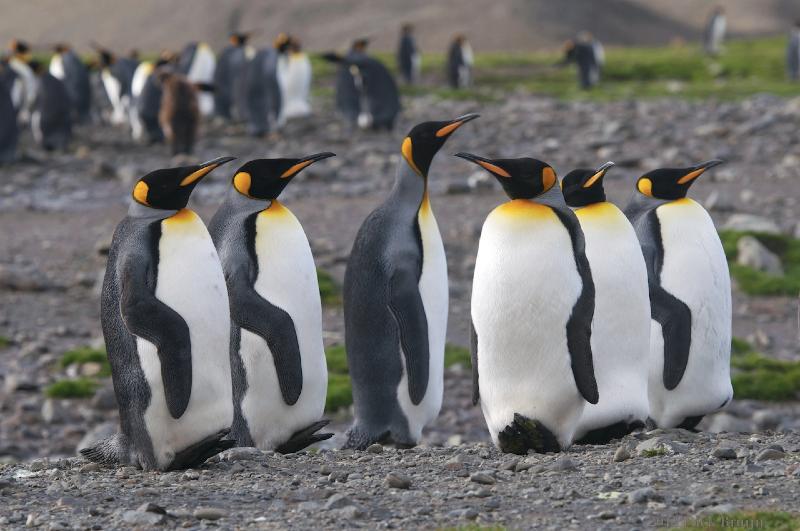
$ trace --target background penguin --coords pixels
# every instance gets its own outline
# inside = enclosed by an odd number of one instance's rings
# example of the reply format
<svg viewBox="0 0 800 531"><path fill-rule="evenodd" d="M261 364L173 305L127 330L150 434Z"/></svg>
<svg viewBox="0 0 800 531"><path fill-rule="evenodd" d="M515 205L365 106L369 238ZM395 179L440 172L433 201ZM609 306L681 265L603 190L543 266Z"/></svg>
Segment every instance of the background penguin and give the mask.
<svg viewBox="0 0 800 531"><path fill-rule="evenodd" d="M8 60L8 66L16 73L16 77L15 85L12 89L12 98L17 114L17 119L22 123L28 123L30 119L32 110L36 97L38 82L37 78L29 64L30 58L30 47L24 42L15 39L11 41L10 48L11 55Z"/></svg>
<svg viewBox="0 0 800 531"><path fill-rule="evenodd" d="M71 111L72 106L67 88L63 82L44 70L43 66L37 60L30 63L33 72L38 76L39 85L31 116L31 127L34 138L44 150L65 150L70 142L72 134Z"/></svg>
<svg viewBox="0 0 800 531"><path fill-rule="evenodd" d="M472 82L472 66L474 61L472 49L465 36L460 34L454 37L454 39L449 48L446 65L446 72L449 85L453 88L458 89L468 88Z"/></svg>
<svg viewBox="0 0 800 531"><path fill-rule="evenodd" d="M412 446L418 443L423 427L438 415L442 400L444 351L448 309L448 290L447 267L442 240L428 199L427 184L429 169L434 156L456 129L478 116L469 114L450 121L426 122L415 126L404 140L394 187L386 201L368 216L358 231L347 265L343 292L346 348L354 401L355 419L344 446L363 449L375 441L390 440L399 445Z"/></svg>
<svg viewBox="0 0 800 531"><path fill-rule="evenodd" d="M321 419L325 408L327 385L327 368L322 336L322 311L314 261L306 235L296 217L276 199L285 187L302 169L315 162L333 156L333 153L321 153L298 159L265 159L249 161L236 172L227 197L210 223L210 232L219 252L228 285L231 308L232 329L230 354L233 375L234 403L234 420L231 434L239 446L255 446L264 450L276 450L283 453L296 452L316 442L329 438L332 434L315 434L329 422Z"/></svg>
<svg viewBox="0 0 800 531"><path fill-rule="evenodd" d="M242 87L244 80L244 75L247 62L254 52L247 44L249 33L232 33L229 38L230 44L221 51L215 68L213 80L214 90L213 94L214 100L214 111L216 115L227 120L237 119L244 120L244 111L238 103L241 98Z"/></svg>
<svg viewBox="0 0 800 531"><path fill-rule="evenodd" d="M216 66L216 58L213 51L208 44L194 42L188 44L179 55L177 62L177 71L182 74L199 89L198 98L199 109L202 116L211 116L214 111L214 96L212 92Z"/></svg>
<svg viewBox="0 0 800 531"><path fill-rule="evenodd" d="M162 57L155 63L146 60L139 64L134 75L131 88L132 105L131 116L131 123L132 137L138 141L144 139L150 144L162 142L164 137L159 118L163 93L159 70L169 63L170 57L162 53Z"/></svg>
<svg viewBox="0 0 800 531"><path fill-rule="evenodd" d="M89 71L78 55L68 46L64 44L60 44L55 47L55 52L50 61L49 70L52 75L62 81L65 85L69 95L73 111L73 118L76 123L82 123L88 121L90 117L92 92Z"/></svg>
<svg viewBox="0 0 800 531"><path fill-rule="evenodd" d="M421 58L414 35L414 29L412 24L404 24L401 29L401 35L397 52L397 62L402 78L407 84L412 85L416 83L419 79L421 67Z"/></svg>
<svg viewBox="0 0 800 531"><path fill-rule="evenodd" d="M258 50L248 62L245 71L244 83L246 112L245 118L248 135L257 136L262 136L274 130L282 124L281 106L282 107L280 86L278 80L278 63L279 55L284 53L288 46L288 37L282 34L275 40L274 47Z"/></svg>
<svg viewBox="0 0 800 531"><path fill-rule="evenodd" d="M578 443L605 444L612 439L622 437L634 429L643 428L649 412L647 388L649 365L648 353L650 342L650 306L646 268L637 236L629 221L615 205L606 201L603 185L604 176L613 163L609 162L597 169L579 169L571 172L562 180L562 191L567 204L574 209L585 238L585 252L591 268L595 292L595 306L591 338L595 375L601 400L595 405L586 405L574 436Z"/></svg>
<svg viewBox="0 0 800 531"><path fill-rule="evenodd" d="M637 189L624 212L633 225L641 244L648 272L652 319L649 390L651 420L659 427L693 429L705 415L724 407L731 399L730 363L732 318L730 278L726 258L717 232L710 216L701 205L686 197L689 187L704 171L721 163L716 159L692 167L656 169L646 174L637 181Z"/></svg>
<svg viewBox="0 0 800 531"><path fill-rule="evenodd" d="M704 30L704 47L707 54L715 56L721 52L723 42L725 38L726 28L726 18L723 6L716 6L713 11L708 21Z"/></svg>
<svg viewBox="0 0 800 531"><path fill-rule="evenodd" d="M190 194L197 183L211 171L232 158L219 158L200 165L157 170L139 180L133 190L133 202L128 214L117 226L109 253L101 300L101 319L120 415L121 433L80 452L90 460L108 464L134 465L147 470L170 470L197 466L213 455L234 445L234 440L224 440L233 419L230 363L228 354L230 337L230 312L223 271L211 239L200 217L186 207Z"/></svg>
<svg viewBox="0 0 800 531"><path fill-rule="evenodd" d="M282 110L282 119L285 120L307 116L311 114L310 91L312 76L312 67L309 58L302 50L300 42L294 37L290 35L287 51L279 55L277 74L281 90Z"/></svg>
<svg viewBox="0 0 800 531"><path fill-rule="evenodd" d="M163 93L159 113L159 122L165 137L169 143L173 155L178 153L191 154L197 137L200 117L198 100L196 87L186 79L183 75L172 72L163 71L158 74Z"/></svg>
<svg viewBox="0 0 800 531"><path fill-rule="evenodd" d="M16 114L11 95L11 91L17 75L11 69L6 61L0 61L0 164L13 162L16 158L16 152L19 134Z"/></svg>
<svg viewBox="0 0 800 531"><path fill-rule="evenodd" d="M511 200L492 211L483 224L475 266L471 305L472 329L473 403L480 402L493 442L503 452L525 455L529 451L556 452L569 446L586 402L597 404L599 395L594 373L591 343L595 293L582 230L574 214L564 203L553 168L543 162L529 158L491 160L466 153L458 153L460 157L479 165L496 177Z"/></svg>
<svg viewBox="0 0 800 531"><path fill-rule="evenodd" d="M97 50L101 71L101 77L105 91L112 108L112 113L110 118L111 124L124 124L129 118L131 103L131 88L134 74L138 66L138 61L129 57L117 58L108 50L93 43L93 47Z"/></svg>

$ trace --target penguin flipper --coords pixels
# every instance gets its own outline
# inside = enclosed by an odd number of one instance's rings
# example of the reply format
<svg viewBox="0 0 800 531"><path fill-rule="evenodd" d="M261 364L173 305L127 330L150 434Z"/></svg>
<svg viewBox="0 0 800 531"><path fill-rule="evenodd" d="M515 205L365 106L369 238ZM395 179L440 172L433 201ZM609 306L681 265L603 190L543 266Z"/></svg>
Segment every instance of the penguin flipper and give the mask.
<svg viewBox="0 0 800 531"><path fill-rule="evenodd" d="M474 327L474 322L470 322L470 347L472 371L472 383L473 387L472 402L473 406L478 404L480 399L479 388L478 357L478 341L477 334Z"/></svg>
<svg viewBox="0 0 800 531"><path fill-rule="evenodd" d="M228 427L208 436L196 443L176 453L174 458L166 470L171 471L198 467L208 459L213 456L236 445L235 441L231 439L224 439L230 431Z"/></svg>
<svg viewBox="0 0 800 531"><path fill-rule="evenodd" d="M185 320L174 310L155 297L154 289L149 286L147 280L149 264L140 255L127 260L122 270L120 308L124 323L131 333L156 345L161 367L161 372L167 406L171 416L176 419L180 418L188 406L192 385L192 365L190 332Z"/></svg>
<svg viewBox="0 0 800 531"><path fill-rule="evenodd" d="M429 368L429 349L427 319L416 276L407 272L399 271L392 276L390 284L390 300L387 307L397 323L401 347L404 355L408 384L408 391L412 404L416 405L420 403L424 397L427 389Z"/></svg>
<svg viewBox="0 0 800 531"><path fill-rule="evenodd" d="M691 311L685 303L672 295L659 285L651 282L650 287L651 310L652 318L661 325L664 345L664 364L662 377L664 386L668 390L674 390L681 381L687 366L691 342Z"/></svg>
<svg viewBox="0 0 800 531"><path fill-rule="evenodd" d="M272 355L282 396L286 405L294 405L298 400L302 390L303 380L300 351L294 323L290 315L282 309L272 304L256 292L249 280L249 274L241 268L228 276L228 288L231 301L231 313L233 321L240 327L261 337L267 344Z"/></svg>
<svg viewBox="0 0 800 531"><path fill-rule="evenodd" d="M276 448L275 451L282 454L286 454L298 452L313 444L333 437L334 433L315 433L319 430L327 425L330 421L327 419L323 419L308 426L294 433L289 440Z"/></svg>

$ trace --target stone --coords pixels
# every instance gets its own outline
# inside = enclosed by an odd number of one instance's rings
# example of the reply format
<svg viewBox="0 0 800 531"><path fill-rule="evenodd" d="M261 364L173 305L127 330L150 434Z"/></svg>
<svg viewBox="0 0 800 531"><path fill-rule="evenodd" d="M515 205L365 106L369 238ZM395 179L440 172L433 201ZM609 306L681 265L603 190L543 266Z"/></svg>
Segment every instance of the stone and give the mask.
<svg viewBox="0 0 800 531"><path fill-rule="evenodd" d="M209 520L213 521L218 520L226 516L227 512L223 509L212 507L199 507L194 510L193 514L195 518L202 520Z"/></svg>
<svg viewBox="0 0 800 531"><path fill-rule="evenodd" d="M153 513L166 515L167 511L162 507L154 503L150 502L146 502L136 509L137 511L144 512L149 512Z"/></svg>
<svg viewBox="0 0 800 531"><path fill-rule="evenodd" d="M390 472L386 477L386 483L390 488L403 489L409 489L412 484L412 480L407 476L401 473L397 472Z"/></svg>
<svg viewBox="0 0 800 531"><path fill-rule="evenodd" d="M613 462L622 462L627 460L631 458L631 454L629 449L624 445L617 448L613 457Z"/></svg>
<svg viewBox="0 0 800 531"><path fill-rule="evenodd" d="M234 462L241 461L249 461L258 459L263 457L264 455L259 449L251 447L235 447L222 452L219 456L222 461Z"/></svg>
<svg viewBox="0 0 800 531"><path fill-rule="evenodd" d="M338 509L349 506L353 505L355 503L348 496L340 493L336 493L328 499L325 505L325 509Z"/></svg>
<svg viewBox="0 0 800 531"><path fill-rule="evenodd" d="M707 430L712 433L721 433L725 432L732 433L748 433L753 431L753 424L749 420L740 418L725 412L723 412L712 416L709 424Z"/></svg>
<svg viewBox="0 0 800 531"><path fill-rule="evenodd" d="M775 449L771 448L766 448L759 453L756 458L757 462L772 460L778 460L786 458L786 453L780 450Z"/></svg>
<svg viewBox="0 0 800 531"><path fill-rule="evenodd" d="M644 487L628 493L627 498L628 503L635 504L645 503L651 501L662 501L664 497L659 494L651 487Z"/></svg>
<svg viewBox="0 0 800 531"><path fill-rule="evenodd" d="M470 475L470 481L480 484L487 485L492 485L496 483L496 481L494 477L486 473L480 472L476 472Z"/></svg>
<svg viewBox="0 0 800 531"><path fill-rule="evenodd" d="M559 457L555 462L550 465L548 469L551 471L566 471L573 470L577 469L577 464L573 460L568 457Z"/></svg>
<svg viewBox="0 0 800 531"><path fill-rule="evenodd" d="M380 444L376 443L367 447L366 451L369 453L374 454L379 454L383 453L383 446Z"/></svg>
<svg viewBox="0 0 800 531"><path fill-rule="evenodd" d="M764 246L759 240L752 236L746 235L739 238L737 245L737 264L748 267L773 275L781 276L784 272L780 258Z"/></svg>
<svg viewBox="0 0 800 531"><path fill-rule="evenodd" d="M773 431L780 425L783 419L781 414L776 411L767 409L763 410L758 410L752 415L752 420L759 431Z"/></svg>
<svg viewBox="0 0 800 531"><path fill-rule="evenodd" d="M125 511L122 518L124 522L132 525L145 526L152 526L162 524L166 519L166 515L152 512L134 511Z"/></svg>
<svg viewBox="0 0 800 531"><path fill-rule="evenodd" d="M712 451L712 456L719 459L736 459L737 455L735 449L728 447L717 447Z"/></svg>
<svg viewBox="0 0 800 531"><path fill-rule="evenodd" d="M447 515L448 518L458 519L463 518L473 520L478 517L479 513L476 509L472 508L467 508L463 509L459 509L448 512Z"/></svg>
<svg viewBox="0 0 800 531"><path fill-rule="evenodd" d="M730 216L726 223L723 225L722 229L749 232L758 232L772 234L781 234L781 229L775 222L765 217L750 214L738 213Z"/></svg>

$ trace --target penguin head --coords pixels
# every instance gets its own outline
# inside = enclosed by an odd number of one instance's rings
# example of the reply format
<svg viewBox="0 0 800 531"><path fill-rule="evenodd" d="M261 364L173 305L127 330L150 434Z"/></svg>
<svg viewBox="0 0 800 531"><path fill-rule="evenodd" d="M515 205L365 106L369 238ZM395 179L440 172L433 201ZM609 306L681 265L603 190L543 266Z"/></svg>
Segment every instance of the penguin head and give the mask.
<svg viewBox="0 0 800 531"><path fill-rule="evenodd" d="M557 182L556 172L550 165L542 161L531 158L501 159L490 159L467 153L460 152L454 155L477 164L494 176L500 182L506 193L512 199L532 199L551 189Z"/></svg>
<svg viewBox="0 0 800 531"><path fill-rule="evenodd" d="M402 156L412 169L421 176L427 177L433 158L452 133L465 123L479 117L478 114L473 113L461 116L453 120L424 122L414 126L402 143Z"/></svg>
<svg viewBox="0 0 800 531"><path fill-rule="evenodd" d="M244 46L247 42L249 38L249 33L238 32L236 33L231 33L229 36L229 42L234 46Z"/></svg>
<svg viewBox="0 0 800 531"><path fill-rule="evenodd" d="M276 38L273 43L274 48L281 53L285 53L291 44L291 38L288 34L284 33L280 33Z"/></svg>
<svg viewBox="0 0 800 531"><path fill-rule="evenodd" d="M365 37L354 40L351 45L351 51L365 53L370 41L368 37Z"/></svg>
<svg viewBox="0 0 800 531"><path fill-rule="evenodd" d="M610 161L595 169L576 169L567 174L563 179L561 185L564 198L567 204L572 207L580 207L600 202L604 202L606 198L603 185L603 179L608 170L615 165Z"/></svg>
<svg viewBox="0 0 800 531"><path fill-rule="evenodd" d="M649 172L639 178L636 185L638 191L642 194L652 198L666 200L677 200L685 197L694 180L708 169L723 163L723 161L715 159L697 165L685 168L661 168Z"/></svg>
<svg viewBox="0 0 800 531"><path fill-rule="evenodd" d="M146 175L138 181L133 190L132 196L136 202L150 208L162 210L179 210L185 207L194 188L202 178L218 167L234 159L233 157L221 157L198 165L155 170Z"/></svg>
<svg viewBox="0 0 800 531"><path fill-rule="evenodd" d="M25 42L21 40L16 39L12 39L9 45L9 49L13 55L27 60L30 55L30 46Z"/></svg>
<svg viewBox="0 0 800 531"><path fill-rule="evenodd" d="M259 159L249 161L239 168L233 178L233 187L241 194L252 199L273 200L277 198L292 179L305 168L318 161L335 156L332 152L324 152L297 159L297 158Z"/></svg>

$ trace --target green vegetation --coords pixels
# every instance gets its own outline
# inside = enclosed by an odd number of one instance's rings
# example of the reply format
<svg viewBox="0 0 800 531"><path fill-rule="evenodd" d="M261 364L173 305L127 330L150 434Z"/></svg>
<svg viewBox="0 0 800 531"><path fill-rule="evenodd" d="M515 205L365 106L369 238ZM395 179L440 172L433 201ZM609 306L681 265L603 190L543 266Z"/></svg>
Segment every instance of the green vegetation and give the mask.
<svg viewBox="0 0 800 531"><path fill-rule="evenodd" d="M7 347L11 345L11 341L9 338L0 335L0 349L8 348Z"/></svg>
<svg viewBox="0 0 800 531"><path fill-rule="evenodd" d="M738 286L745 293L751 295L783 295L794 296L800 292L800 240L783 235L741 232L737 231L720 231L720 236L726 256L729 262L730 271ZM784 269L784 275L780 276L768 274L736 263L738 239L746 235L750 235L756 238L766 247L780 258Z"/></svg>
<svg viewBox="0 0 800 531"><path fill-rule="evenodd" d="M662 447L657 448L643 450L640 454L644 457L649 458L667 455L666 449Z"/></svg>
<svg viewBox="0 0 800 531"><path fill-rule="evenodd" d="M88 398L93 396L99 384L94 379L86 378L78 378L74 379L66 379L55 382L45 389L45 395L51 398L60 398L64 399L77 398Z"/></svg>
<svg viewBox="0 0 800 531"><path fill-rule="evenodd" d="M800 517L787 512L771 511L738 511L724 514L712 514L694 518L684 522L683 526L675 529L699 528L710 531L742 531L756 529L768 529L778 531L794 531L800 528Z"/></svg>
<svg viewBox="0 0 800 531"><path fill-rule="evenodd" d="M80 347L75 349L65 352L60 361L60 365L63 369L73 364L82 365L88 363L97 363L102 366L99 376L111 376L110 365L105 351L91 348L92 347Z"/></svg>
<svg viewBox="0 0 800 531"><path fill-rule="evenodd" d="M742 339L734 338L732 345L732 352L731 365L733 370L732 381L735 397L741 399L752 399L774 401L782 401L795 399L800 393L800 362L786 361L767 357L754 351L753 347Z"/></svg>
<svg viewBox="0 0 800 531"><path fill-rule="evenodd" d="M450 344L446 344L445 349L445 367L449 367L456 364L460 364L467 368L471 367L471 357L469 349L463 347Z"/></svg>
<svg viewBox="0 0 800 531"><path fill-rule="evenodd" d="M322 303L325 305L337 305L341 303L341 292L340 288L331 275L327 272L317 267L317 276Z"/></svg>

